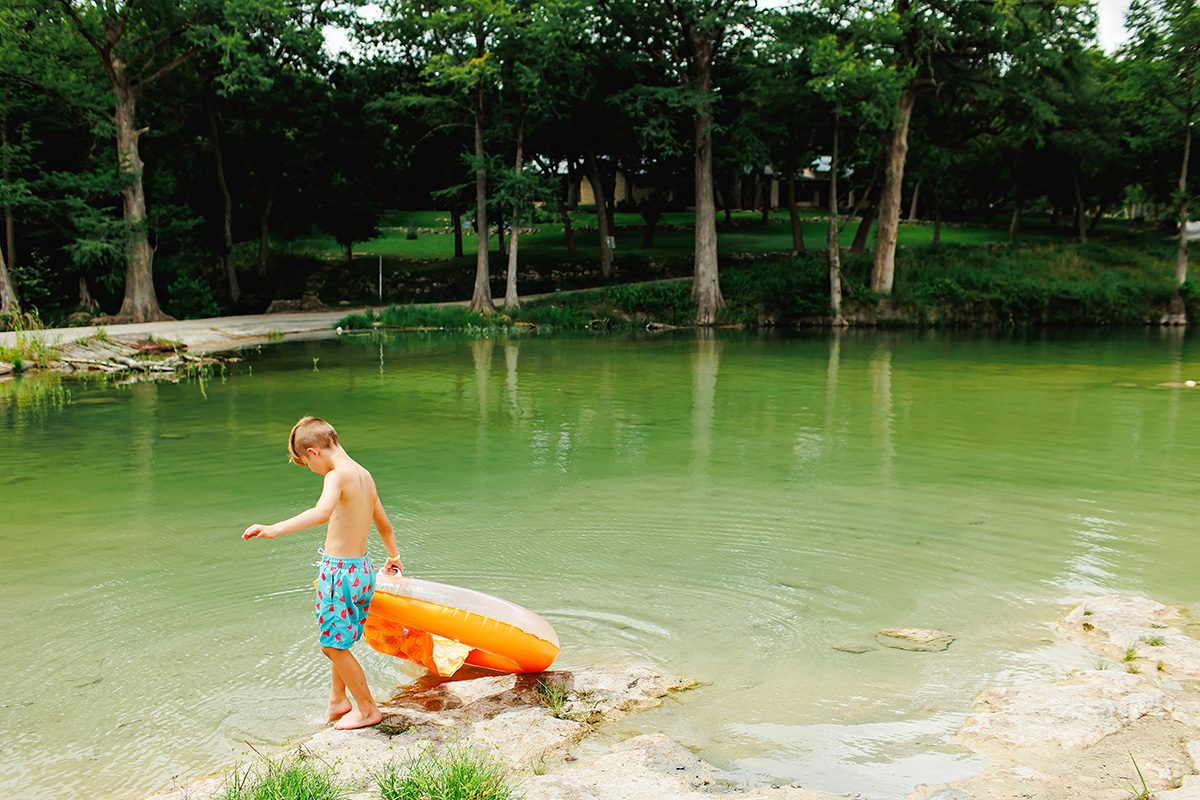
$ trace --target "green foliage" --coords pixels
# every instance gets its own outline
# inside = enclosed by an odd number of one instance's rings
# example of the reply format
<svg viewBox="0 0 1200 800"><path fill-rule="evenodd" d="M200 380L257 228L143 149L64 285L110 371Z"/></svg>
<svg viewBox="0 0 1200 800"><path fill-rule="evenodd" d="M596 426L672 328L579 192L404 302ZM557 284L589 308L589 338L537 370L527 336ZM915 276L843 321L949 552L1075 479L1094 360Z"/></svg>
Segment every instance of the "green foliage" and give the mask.
<svg viewBox="0 0 1200 800"><path fill-rule="evenodd" d="M177 273L167 287L167 299L164 305L168 312L179 318L204 318L220 315L220 309L212 286L204 276L184 270Z"/></svg>
<svg viewBox="0 0 1200 800"><path fill-rule="evenodd" d="M464 306L458 305L436 306L403 305L405 306L391 306L380 312L372 310L349 315L338 322L338 326L351 330L362 330L380 327L389 328L429 328L455 330L491 327L494 323L480 313L471 311Z"/></svg>
<svg viewBox="0 0 1200 800"><path fill-rule="evenodd" d="M1161 260L1144 247L1094 243L1086 246L1058 245L986 249L962 246L905 252L898 261L894 302L934 316L944 325L959 322L1024 323L1059 325L1086 324L1139 324L1169 300L1175 288Z"/></svg>
<svg viewBox="0 0 1200 800"><path fill-rule="evenodd" d="M311 760L301 755L279 761L263 759L256 769L248 768L243 771L235 769L226 779L226 789L220 800L340 800L346 796L346 790L339 786L329 770L314 765Z"/></svg>
<svg viewBox="0 0 1200 800"><path fill-rule="evenodd" d="M9 315L0 320L6 325L8 330L16 332L15 343L10 346L0 345L0 361L6 361L13 364L14 371L21 372L32 365L42 367L59 357L59 348L48 343L44 337L38 333L45 328L36 312L27 312Z"/></svg>
<svg viewBox="0 0 1200 800"><path fill-rule="evenodd" d="M468 745L460 744L451 746L440 752L429 750L414 758L402 768L390 763L378 777L380 800L517 800L521 795L513 786L503 767L488 755Z"/></svg>

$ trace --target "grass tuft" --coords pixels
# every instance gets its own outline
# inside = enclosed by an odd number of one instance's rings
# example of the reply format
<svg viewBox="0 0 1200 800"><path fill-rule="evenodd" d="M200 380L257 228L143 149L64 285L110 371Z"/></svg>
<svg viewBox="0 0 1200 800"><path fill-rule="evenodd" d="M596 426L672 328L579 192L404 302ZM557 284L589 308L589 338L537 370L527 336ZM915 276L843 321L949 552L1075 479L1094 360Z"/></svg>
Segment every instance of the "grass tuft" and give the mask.
<svg viewBox="0 0 1200 800"><path fill-rule="evenodd" d="M440 752L428 750L411 760L402 768L393 763L388 765L378 777L380 800L516 800L521 797L511 782L504 768L490 756L471 746L459 744L451 746Z"/></svg>
<svg viewBox="0 0 1200 800"><path fill-rule="evenodd" d="M1130 754L1136 772L1141 784L1140 790L1135 786L1131 785L1129 788L1131 793L1129 800L1155 800L1154 796L1149 789L1145 779L1134 757Z"/></svg>
<svg viewBox="0 0 1200 800"><path fill-rule="evenodd" d="M50 345L38 333L45 328L36 312L6 316L0 326L0 330L7 329L16 332L15 344L10 346L0 346L0 360L13 364L14 371L21 372L33 366L44 367L59 356L59 348Z"/></svg>
<svg viewBox="0 0 1200 800"><path fill-rule="evenodd" d="M568 695L568 690L561 682L540 678L537 687L537 693L545 706L550 709L555 717L562 718L564 706Z"/></svg>
<svg viewBox="0 0 1200 800"><path fill-rule="evenodd" d="M282 761L263 760L262 766L258 771L248 767L245 771L236 770L227 778L225 791L219 800L340 800L346 796L346 791L338 785L332 774L327 770L316 766L301 754Z"/></svg>
<svg viewBox="0 0 1200 800"><path fill-rule="evenodd" d="M1153 637L1143 637L1142 641L1149 645L1159 647L1167 645L1164 637L1160 636L1155 636Z"/></svg>
<svg viewBox="0 0 1200 800"><path fill-rule="evenodd" d="M1127 663L1132 662L1136 659L1137 655L1135 646L1131 645L1126 650L1124 656L1123 661Z"/></svg>

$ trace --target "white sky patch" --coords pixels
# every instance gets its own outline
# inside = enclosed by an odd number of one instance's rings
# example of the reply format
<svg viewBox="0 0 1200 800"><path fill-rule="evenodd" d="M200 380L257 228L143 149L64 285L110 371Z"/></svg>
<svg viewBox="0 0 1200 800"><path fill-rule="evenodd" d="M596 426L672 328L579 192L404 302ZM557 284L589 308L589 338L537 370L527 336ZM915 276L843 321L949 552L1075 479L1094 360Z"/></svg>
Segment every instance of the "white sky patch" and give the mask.
<svg viewBox="0 0 1200 800"><path fill-rule="evenodd" d="M1100 47L1106 52L1111 54L1124 43L1128 37L1128 33L1125 27L1125 18L1129 4L1129 0L1098 0L1098 9L1099 21L1097 35Z"/></svg>
<svg viewBox="0 0 1200 800"><path fill-rule="evenodd" d="M1130 0L1098 0L1098 28L1097 33L1098 43L1104 51L1111 54L1117 50L1128 39L1128 33L1125 27L1125 18ZM332 56L354 52L355 45L346 29L330 26L323 31L326 51ZM377 19L381 13L378 6L372 4L364 7L358 12L367 19ZM759 7L779 7L789 5L793 0L759 0Z"/></svg>

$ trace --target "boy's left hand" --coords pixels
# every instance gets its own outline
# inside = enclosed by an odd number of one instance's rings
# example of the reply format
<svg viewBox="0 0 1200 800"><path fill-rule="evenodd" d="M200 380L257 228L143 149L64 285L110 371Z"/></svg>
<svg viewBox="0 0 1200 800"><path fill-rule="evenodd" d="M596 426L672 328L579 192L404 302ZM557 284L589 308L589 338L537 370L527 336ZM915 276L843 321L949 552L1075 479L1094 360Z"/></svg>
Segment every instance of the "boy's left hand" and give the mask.
<svg viewBox="0 0 1200 800"><path fill-rule="evenodd" d="M242 536L243 540L248 540L254 538L264 538L273 539L278 535L269 526L256 523L250 526L243 532Z"/></svg>

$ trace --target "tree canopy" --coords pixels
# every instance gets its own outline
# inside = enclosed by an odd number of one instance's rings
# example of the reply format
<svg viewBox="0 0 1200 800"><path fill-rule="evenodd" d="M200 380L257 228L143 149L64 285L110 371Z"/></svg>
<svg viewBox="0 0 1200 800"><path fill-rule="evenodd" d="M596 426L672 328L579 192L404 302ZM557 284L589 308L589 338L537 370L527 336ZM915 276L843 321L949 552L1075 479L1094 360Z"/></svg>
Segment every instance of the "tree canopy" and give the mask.
<svg viewBox="0 0 1200 800"><path fill-rule="evenodd" d="M613 278L618 209L641 213L648 247L664 209L690 210L694 237L693 295L699 324L717 323L723 302L717 244L738 208L789 208L794 252L804 251L800 203L827 216L831 318L838 318L842 288L839 233L861 215L861 245L874 247L870 290L887 296L894 282L896 235L903 212L931 221L937 243L943 218L1004 219L1016 241L1024 214L1046 214L1084 242L1104 215L1123 208L1178 235L1175 280L1187 282L1187 219L1195 188L1192 137L1200 99L1200 4L1195 0L1133 0L1128 15L1129 42L1116 53L1103 53L1095 42L1096 7L1087 0L811 0L759 7L753 0L388 0L365 7L359 0L11 0L0 9L0 318L33 308L64 313L103 306L119 321L261 309L294 281L271 247L319 229L333 236L350 258L356 244L376 235L389 208L448 210L460 254L463 232L477 231L472 309L494 311L490 230L506 241L505 306L517 304L521 231L537 218L561 221L567 258L594 258L602 281ZM596 252L577 253L572 216L585 184L595 202ZM333 55L324 42L334 28L350 36L350 51Z"/></svg>

